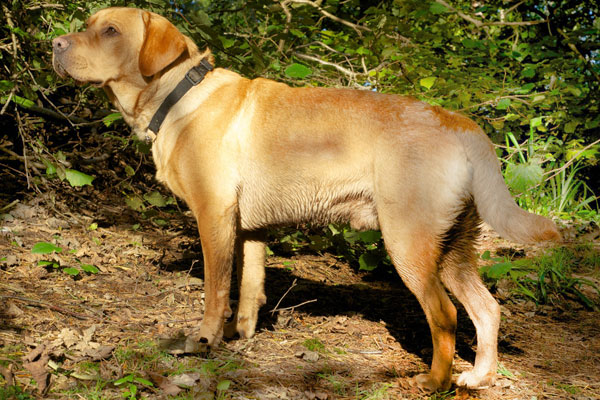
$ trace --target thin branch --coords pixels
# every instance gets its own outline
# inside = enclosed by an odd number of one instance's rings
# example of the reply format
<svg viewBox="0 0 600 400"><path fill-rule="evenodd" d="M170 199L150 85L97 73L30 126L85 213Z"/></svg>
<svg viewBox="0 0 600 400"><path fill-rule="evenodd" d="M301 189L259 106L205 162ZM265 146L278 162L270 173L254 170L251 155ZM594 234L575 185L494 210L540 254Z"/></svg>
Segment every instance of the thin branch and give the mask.
<svg viewBox="0 0 600 400"><path fill-rule="evenodd" d="M478 27L495 26L523 26L534 25L548 22L547 20L527 21L509 21L511 22L500 21L484 22L464 13L450 5L449 3L444 0L436 0L436 2L442 5L462 18Z"/></svg>
<svg viewBox="0 0 600 400"><path fill-rule="evenodd" d="M545 179L545 181L548 181L556 176L571 165L572 164L573 164L580 154L599 143L600 143L600 138L592 143L586 146L574 155L569 161L559 168L551 171L549 171L545 174L549 174L554 173Z"/></svg>
<svg viewBox="0 0 600 400"><path fill-rule="evenodd" d="M271 311L272 315L273 314L278 310L278 306L279 306L281 302L286 296L296 285L297 279L294 279L294 280L291 285L287 290L281 297L274 308Z"/></svg>
<svg viewBox="0 0 600 400"><path fill-rule="evenodd" d="M285 37L288 33L290 28L290 26L292 19L292 15L288 7L287 6L290 2L291 1L288 0L280 2L283 11L286 16L286 22L285 27L283 32L283 36L280 40L278 46L278 50L280 53L283 52L283 49L285 45Z"/></svg>
<svg viewBox="0 0 600 400"><path fill-rule="evenodd" d="M345 68L338 64L320 59L316 57L296 52L294 55L300 58L307 60L313 61L323 65L331 66L335 68L353 79L355 79L357 75L361 75L354 72L346 68Z"/></svg>
<svg viewBox="0 0 600 400"><path fill-rule="evenodd" d="M33 299L20 296L4 295L0 295L0 299L11 299L27 303L34 305L41 306L48 308L51 310L59 312L66 315L72 316L79 319L88 319L91 317L86 315L70 311L60 307L41 301Z"/></svg>
<svg viewBox="0 0 600 400"><path fill-rule="evenodd" d="M361 31L371 31L369 28L364 26L355 24L351 22L345 20L330 13L324 9L316 2L308 0L290 0L291 2L299 4L307 4L317 9L320 13L328 18L347 26L348 26L355 30L359 36L363 36Z"/></svg>
<svg viewBox="0 0 600 400"><path fill-rule="evenodd" d="M600 77L598 74L590 64L589 62L578 49L574 43L572 43L570 39L566 34L561 28L557 28L557 31L564 37L567 42L567 44L572 51L580 58L586 67L594 76L599 83L600 81Z"/></svg>

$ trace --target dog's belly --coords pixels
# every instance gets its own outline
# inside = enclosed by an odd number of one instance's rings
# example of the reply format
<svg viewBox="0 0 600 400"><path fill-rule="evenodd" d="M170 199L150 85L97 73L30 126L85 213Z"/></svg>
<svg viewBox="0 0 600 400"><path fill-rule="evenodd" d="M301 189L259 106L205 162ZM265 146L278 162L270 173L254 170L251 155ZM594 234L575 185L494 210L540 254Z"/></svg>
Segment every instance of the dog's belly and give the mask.
<svg viewBox="0 0 600 400"><path fill-rule="evenodd" d="M334 184L330 182L298 183L279 182L278 184L266 184L262 183L251 185L242 189L238 201L241 226L242 230L255 230L269 227L307 223L318 225L325 225L332 222L341 223L349 222L354 229L361 230L378 229L379 225L376 209L371 190L358 183Z"/></svg>

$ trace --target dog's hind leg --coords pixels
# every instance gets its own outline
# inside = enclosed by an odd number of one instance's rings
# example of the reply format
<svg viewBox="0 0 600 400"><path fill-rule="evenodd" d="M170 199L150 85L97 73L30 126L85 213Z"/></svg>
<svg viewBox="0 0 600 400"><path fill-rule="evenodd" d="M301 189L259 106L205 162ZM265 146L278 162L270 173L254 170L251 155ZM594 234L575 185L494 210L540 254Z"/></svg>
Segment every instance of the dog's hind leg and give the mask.
<svg viewBox="0 0 600 400"><path fill-rule="evenodd" d="M474 368L470 371L462 372L457 381L457 385L472 388L479 388L488 387L494 384L497 365L497 340L500 318L500 307L483 283L477 270L477 258L475 252L474 244L479 232L479 217L472 202L467 202L463 211L458 217L455 226L448 232L444 245L444 252L440 266L440 274L444 284L464 306L475 326L477 337L477 348Z"/></svg>
<svg viewBox="0 0 600 400"><path fill-rule="evenodd" d="M421 389L430 392L449 389L451 384L451 371L455 348L456 310L445 290L438 274L438 257L440 253L437 235L430 228L430 224L426 222L427 213L407 215L407 208L396 204L389 203L378 207L378 211L383 238L388 252L397 271L406 285L418 299L425 313L430 327L433 343L433 356L430 373L416 376L416 382Z"/></svg>
<svg viewBox="0 0 600 400"><path fill-rule="evenodd" d="M265 270L264 266L266 253L265 244L261 237L247 237L243 235L236 240L236 252L237 274L239 290L239 303L235 318L232 322L225 327L225 336L232 337L237 333L243 338L249 338L253 336L255 332L259 308L266 303L266 297L264 293L264 288Z"/></svg>

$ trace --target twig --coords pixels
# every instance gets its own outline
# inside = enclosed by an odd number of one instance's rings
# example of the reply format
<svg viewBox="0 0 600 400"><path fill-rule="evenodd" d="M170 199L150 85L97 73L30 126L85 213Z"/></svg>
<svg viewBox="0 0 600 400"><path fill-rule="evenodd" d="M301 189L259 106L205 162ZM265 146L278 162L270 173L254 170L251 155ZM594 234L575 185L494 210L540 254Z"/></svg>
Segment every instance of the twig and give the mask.
<svg viewBox="0 0 600 400"><path fill-rule="evenodd" d="M282 296L279 300L276 305L271 311L272 315L273 314L278 310L278 306L279 306L281 302L290 291L296 286L297 278L292 282L292 284Z"/></svg>
<svg viewBox="0 0 600 400"><path fill-rule="evenodd" d="M576 160L578 156L588 149L597 144L600 143L600 139L598 139L585 147L575 154L569 161L559 168L555 169L556 170L549 171L545 174L549 174L554 173L544 180L546 181L550 181L549 180L556 176L571 165Z"/></svg>
<svg viewBox="0 0 600 400"><path fill-rule="evenodd" d="M19 203L19 200L17 199L7 205L4 206L0 208L0 213L2 213L8 210L14 206Z"/></svg>
<svg viewBox="0 0 600 400"><path fill-rule="evenodd" d="M570 41L571 40L561 28L558 28L557 31L564 37L567 42L568 47L575 53L584 64L588 70L592 73L598 82L600 82L600 77L598 74L590 64L589 60L586 59L583 55L578 49L575 44Z"/></svg>
<svg viewBox="0 0 600 400"><path fill-rule="evenodd" d="M335 68L353 79L355 79L358 74L348 69L343 67L338 64L323 60L316 57L296 52L296 53L293 54L299 58L300 58L312 61L314 61L323 65L331 66Z"/></svg>
<svg viewBox="0 0 600 400"><path fill-rule="evenodd" d="M59 312L63 314L69 315L79 319L88 319L91 317L86 315L70 311L60 307L53 305L49 304L45 302L29 298L18 296L4 295L0 295L0 299L11 299L16 300L35 305L46 307L51 310Z"/></svg>
<svg viewBox="0 0 600 400"><path fill-rule="evenodd" d="M285 45L285 36L288 34L292 18L292 14L287 6L291 0L281 1L280 4L281 6L283 11L286 16L286 22L282 37L279 42L278 47L278 51L283 53L283 49Z"/></svg>
<svg viewBox="0 0 600 400"><path fill-rule="evenodd" d="M9 155L10 156L5 158L7 158L17 160L24 162L25 161L25 157L18 154L12 151L1 146L0 147L0 151L1 151ZM35 162L31 162L30 164L32 167L42 169L46 167L42 164ZM39 172L36 169L36 173Z"/></svg>
<svg viewBox="0 0 600 400"><path fill-rule="evenodd" d="M282 311L287 310L294 309L307 304L312 303L317 301L317 299L313 299L306 301L296 305L288 307L278 309L274 309L270 311L273 313L276 311Z"/></svg>
<svg viewBox="0 0 600 400"><path fill-rule="evenodd" d="M457 9L452 6L447 2L443 0L436 0L436 2L442 5L462 18L478 27L495 26L526 26L539 24L548 22L548 20L524 21L516 21L510 22L500 21L484 22L466 14Z"/></svg>
<svg viewBox="0 0 600 400"><path fill-rule="evenodd" d="M320 13L328 18L347 26L348 26L355 30L359 36L363 36L361 31L371 31L370 29L364 26L358 25L345 20L330 13L324 9L316 2L308 0L290 0L291 2L299 4L307 4L317 9Z"/></svg>

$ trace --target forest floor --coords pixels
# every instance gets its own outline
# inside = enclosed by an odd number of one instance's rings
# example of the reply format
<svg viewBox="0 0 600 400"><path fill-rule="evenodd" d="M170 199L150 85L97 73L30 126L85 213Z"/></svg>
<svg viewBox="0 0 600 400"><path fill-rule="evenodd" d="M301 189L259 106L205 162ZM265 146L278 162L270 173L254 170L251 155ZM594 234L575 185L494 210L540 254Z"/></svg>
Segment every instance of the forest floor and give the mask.
<svg viewBox="0 0 600 400"><path fill-rule="evenodd" d="M145 219L126 205L123 196L108 185L25 195L10 205L18 189L7 184L0 201L0 398L61 398L84 399L138 398L221 399L410 399L429 398L412 385L412 376L428 370L432 352L430 332L418 303L396 275L388 271L361 272L333 254L312 252L282 253L276 249L267 262L266 294L269 302L261 310L257 334L250 340L228 340L208 355L177 354L178 339L199 325L203 307L202 257L193 219L188 211L155 211L154 217ZM499 376L495 387L476 391L456 389L429 397L433 399L600 399L600 314L570 300L544 306L516 297L500 283L493 291L503 310L499 341ZM464 310L460 306L454 376L469 368L474 360L475 332ZM527 258L541 253L545 249L516 246L500 239L487 229L479 247L494 254L514 254ZM590 243L598 251L598 226L584 229L571 228L570 243ZM31 250L37 242L49 242L62 250L44 254L33 254ZM97 273L83 272L87 264L99 268ZM585 276L598 280L598 266ZM66 267L80 270L76 277L65 272Z"/></svg>

